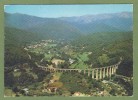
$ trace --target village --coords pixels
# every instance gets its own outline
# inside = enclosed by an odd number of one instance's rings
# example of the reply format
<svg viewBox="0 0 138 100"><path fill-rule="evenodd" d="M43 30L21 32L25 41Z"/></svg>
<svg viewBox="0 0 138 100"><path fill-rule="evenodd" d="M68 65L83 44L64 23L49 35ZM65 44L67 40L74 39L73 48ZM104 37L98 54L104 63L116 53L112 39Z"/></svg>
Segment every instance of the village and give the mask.
<svg viewBox="0 0 138 100"><path fill-rule="evenodd" d="M23 49L27 51L28 51L28 55L30 51L31 52L35 53L39 55L39 54L43 54L44 56L40 61L40 63L43 63L44 61L48 61L52 63L53 65L54 63L53 67L61 67L61 66L63 67L65 63L68 66L66 67L73 68L80 68L80 66L83 70L84 69L88 68L86 63L84 62L88 61L89 58L87 57L90 55L92 55L92 52L82 52L77 50L79 50L77 47L77 49L71 45L67 43L64 43L63 39L61 43L61 41L51 40L52 39L48 40L42 40L42 41L38 43L36 42L35 44L31 45L28 46ZM81 50L86 47L82 47L82 48L79 49ZM28 56L30 56L29 54ZM51 67L50 65L49 67Z"/></svg>

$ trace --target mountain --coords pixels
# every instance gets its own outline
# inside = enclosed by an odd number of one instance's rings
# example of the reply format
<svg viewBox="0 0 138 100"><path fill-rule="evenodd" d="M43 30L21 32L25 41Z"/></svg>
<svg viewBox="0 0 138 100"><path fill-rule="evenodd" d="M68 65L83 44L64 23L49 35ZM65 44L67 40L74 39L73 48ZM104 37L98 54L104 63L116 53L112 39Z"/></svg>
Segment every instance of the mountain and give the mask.
<svg viewBox="0 0 138 100"><path fill-rule="evenodd" d="M27 43L30 43L35 41L39 41L43 38L42 37L35 33L32 33L25 31L14 28L5 27L5 44L8 45L13 45L11 46L16 45L16 46L19 45L17 46L23 45Z"/></svg>
<svg viewBox="0 0 138 100"><path fill-rule="evenodd" d="M89 15L70 17L51 18L43 18L29 15L17 13L12 14L8 13L5 13L5 26L7 27L11 27L23 30L34 33L38 33L40 35L45 38L50 38L55 39L59 38L64 39L71 39L75 38L79 35L84 34L98 33L103 32L120 32L124 31L128 32L133 30L132 16L133 17L131 12L122 12L120 13L111 13L105 14Z"/></svg>
<svg viewBox="0 0 138 100"><path fill-rule="evenodd" d="M28 59L28 57L26 53L23 48L24 45L28 43L30 43L34 41L38 41L40 40L39 36L36 35L38 34L28 32L21 30L13 28L5 27L5 42L4 40L5 46L5 53L4 51L5 57L4 56L5 62L5 66L12 66L16 64L23 63L25 63Z"/></svg>
<svg viewBox="0 0 138 100"><path fill-rule="evenodd" d="M64 21L58 19L52 18L43 18L32 16L27 15L23 14L16 13L14 14L5 13L5 25L6 27L10 27L19 29L24 30L30 32L36 33L40 35L45 38L50 38L54 39L59 38L63 39L74 38L80 34L81 33L80 30L79 30L75 27L74 27L68 23Z"/></svg>
<svg viewBox="0 0 138 100"><path fill-rule="evenodd" d="M86 15L78 17L62 17L58 19L66 21L68 22L79 28L80 30L87 33L87 32L91 33L90 32L96 33L94 32L113 32L128 31L132 31L133 29L133 16L131 12L123 12L119 13L111 13L92 15Z"/></svg>

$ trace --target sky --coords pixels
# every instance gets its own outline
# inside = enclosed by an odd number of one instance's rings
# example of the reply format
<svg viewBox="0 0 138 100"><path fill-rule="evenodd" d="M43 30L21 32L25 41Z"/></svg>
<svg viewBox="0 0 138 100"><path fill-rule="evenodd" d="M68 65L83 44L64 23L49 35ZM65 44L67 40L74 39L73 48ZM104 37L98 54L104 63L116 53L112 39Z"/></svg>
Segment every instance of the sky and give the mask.
<svg viewBox="0 0 138 100"><path fill-rule="evenodd" d="M110 13L127 12L133 12L133 5L131 4L94 4L96 5L92 4L94 5L5 5L4 7L4 11L8 13L18 13L30 15L34 16L43 17L49 17L53 18L62 17L70 17L75 16L90 15L95 14Z"/></svg>

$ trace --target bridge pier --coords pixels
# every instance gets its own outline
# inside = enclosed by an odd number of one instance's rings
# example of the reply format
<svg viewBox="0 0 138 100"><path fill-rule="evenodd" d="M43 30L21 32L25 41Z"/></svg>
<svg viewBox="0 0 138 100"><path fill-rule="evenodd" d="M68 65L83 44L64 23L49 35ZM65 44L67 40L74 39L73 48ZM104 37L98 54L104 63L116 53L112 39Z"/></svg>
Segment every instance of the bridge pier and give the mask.
<svg viewBox="0 0 138 100"><path fill-rule="evenodd" d="M107 67L106 69L106 76L108 77L109 74L107 73L109 72Z"/></svg>
<svg viewBox="0 0 138 100"><path fill-rule="evenodd" d="M111 78L111 67L109 67L109 75Z"/></svg>
<svg viewBox="0 0 138 100"><path fill-rule="evenodd" d="M96 70L92 70L92 79L94 79L95 71Z"/></svg>
<svg viewBox="0 0 138 100"><path fill-rule="evenodd" d="M55 73L57 73L57 69L55 69Z"/></svg>
<svg viewBox="0 0 138 100"><path fill-rule="evenodd" d="M114 73L114 67L112 67L112 76Z"/></svg>
<svg viewBox="0 0 138 100"><path fill-rule="evenodd" d="M98 69L96 69L96 80L98 80Z"/></svg>
<svg viewBox="0 0 138 100"><path fill-rule="evenodd" d="M99 79L102 79L102 68L100 68L100 74Z"/></svg>
<svg viewBox="0 0 138 100"><path fill-rule="evenodd" d="M114 74L116 74L116 71L118 67L119 66L115 65L114 70Z"/></svg>
<svg viewBox="0 0 138 100"><path fill-rule="evenodd" d="M103 78L105 78L105 67L103 70Z"/></svg>
<svg viewBox="0 0 138 100"><path fill-rule="evenodd" d="M88 78L90 75L90 70L88 70Z"/></svg>
<svg viewBox="0 0 138 100"><path fill-rule="evenodd" d="M51 69L49 69L49 72L51 72Z"/></svg>

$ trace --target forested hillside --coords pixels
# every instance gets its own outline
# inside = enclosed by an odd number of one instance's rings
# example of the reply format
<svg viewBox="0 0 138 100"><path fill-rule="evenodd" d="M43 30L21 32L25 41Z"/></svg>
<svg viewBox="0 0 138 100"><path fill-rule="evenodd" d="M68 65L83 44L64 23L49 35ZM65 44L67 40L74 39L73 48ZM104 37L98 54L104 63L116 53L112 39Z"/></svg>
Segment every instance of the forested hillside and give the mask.
<svg viewBox="0 0 138 100"><path fill-rule="evenodd" d="M73 45L80 47L84 47L85 48L81 51L92 51L92 53L89 57L90 59L88 63L91 64L93 64L94 67L110 65L115 63L120 60L117 58L122 57L123 57L123 62L121 66L122 66L120 70L119 69L119 73L128 76L132 76L133 64L133 40L132 42L133 37L133 33L131 32L111 32L109 33L97 33L90 35L82 36L78 38L79 39L73 41L72 44ZM106 54L109 58L109 59L108 63L100 64L99 60L98 60L101 55L102 57L102 54ZM125 68L129 70L130 71L123 71ZM124 66L126 67L123 67Z"/></svg>

